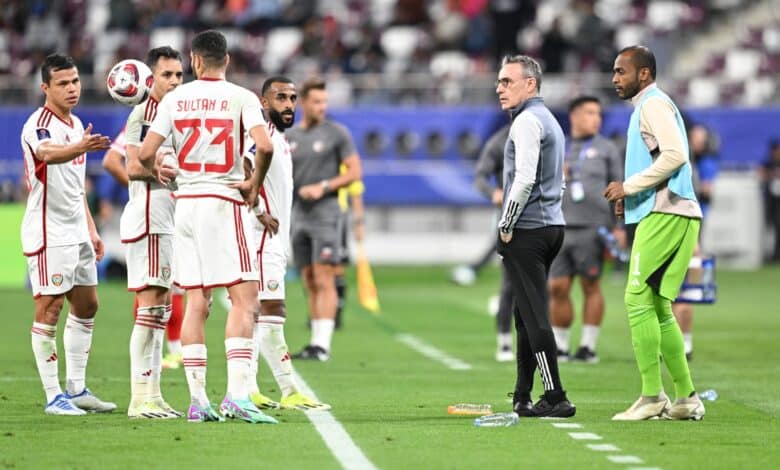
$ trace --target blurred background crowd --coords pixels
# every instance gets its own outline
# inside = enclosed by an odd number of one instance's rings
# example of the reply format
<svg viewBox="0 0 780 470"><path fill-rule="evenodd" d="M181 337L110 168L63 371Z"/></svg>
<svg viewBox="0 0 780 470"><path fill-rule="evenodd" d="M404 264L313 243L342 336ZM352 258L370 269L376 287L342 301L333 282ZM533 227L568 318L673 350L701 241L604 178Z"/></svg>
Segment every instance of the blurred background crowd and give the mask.
<svg viewBox="0 0 780 470"><path fill-rule="evenodd" d="M548 98L564 102L560 97L577 91L609 88L602 76L610 71L615 51L626 44L646 43L655 51L668 88L681 102L695 106L722 104L759 105L778 98L774 77L780 70L780 29L772 2L743 0L428 0L5 0L0 15L0 73L4 100L26 100L31 78L43 55L55 49L69 51L86 77L85 100L96 101L106 98L101 84L109 66L121 58L142 57L151 44L168 44L183 50L194 32L215 27L229 35L233 76L246 74L247 84L253 84L252 75L284 72L298 78L321 73L329 79L333 104L375 103L492 103L490 86L498 59L506 53L520 50L541 59L547 76ZM602 92L605 98L613 99L611 93Z"/></svg>

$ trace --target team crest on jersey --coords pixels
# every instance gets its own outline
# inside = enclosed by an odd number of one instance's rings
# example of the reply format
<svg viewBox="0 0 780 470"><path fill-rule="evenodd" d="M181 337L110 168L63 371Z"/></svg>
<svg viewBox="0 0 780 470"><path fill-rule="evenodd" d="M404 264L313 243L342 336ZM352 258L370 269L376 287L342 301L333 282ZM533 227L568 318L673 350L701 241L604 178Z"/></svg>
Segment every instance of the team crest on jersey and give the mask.
<svg viewBox="0 0 780 470"><path fill-rule="evenodd" d="M53 274L51 277L52 284L55 286L59 287L63 282L64 278L62 274Z"/></svg>
<svg viewBox="0 0 780 470"><path fill-rule="evenodd" d="M275 280L269 280L267 283L267 287L269 291L274 292L279 288L279 282Z"/></svg>
<svg viewBox="0 0 780 470"><path fill-rule="evenodd" d="M50 139L51 135L48 129L44 128L38 128L36 131L37 136L38 140Z"/></svg>
<svg viewBox="0 0 780 470"><path fill-rule="evenodd" d="M162 267L161 271L161 275L162 279L166 281L169 280L171 275L171 271L169 267Z"/></svg>
<svg viewBox="0 0 780 470"><path fill-rule="evenodd" d="M324 144L322 141L318 140L313 143L312 148L314 152L319 153L323 151L324 149Z"/></svg>
<svg viewBox="0 0 780 470"><path fill-rule="evenodd" d="M332 259L333 255L333 248L330 246L323 246L320 252L320 256L319 256L321 261L328 261Z"/></svg>

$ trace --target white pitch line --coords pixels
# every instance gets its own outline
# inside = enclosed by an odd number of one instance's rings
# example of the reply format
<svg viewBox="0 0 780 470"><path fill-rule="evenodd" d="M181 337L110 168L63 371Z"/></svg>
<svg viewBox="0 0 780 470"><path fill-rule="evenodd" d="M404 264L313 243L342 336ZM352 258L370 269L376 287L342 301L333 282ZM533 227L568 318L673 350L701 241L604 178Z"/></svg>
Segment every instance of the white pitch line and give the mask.
<svg viewBox="0 0 780 470"><path fill-rule="evenodd" d="M614 463L625 464L639 464L644 463L642 459L636 456L626 455L611 455L607 457L610 461Z"/></svg>
<svg viewBox="0 0 780 470"><path fill-rule="evenodd" d="M662 470L662 468L660 467L629 467L628 470Z"/></svg>
<svg viewBox="0 0 780 470"><path fill-rule="evenodd" d="M618 452L622 450L613 444L587 444L588 448L595 451L608 452Z"/></svg>
<svg viewBox="0 0 780 470"><path fill-rule="evenodd" d="M471 365L462 360L452 356L441 350L425 342L413 335L403 333L396 336L397 340L430 359L440 363L453 370L468 370L473 369Z"/></svg>
<svg viewBox="0 0 780 470"><path fill-rule="evenodd" d="M552 425L556 428L571 429L575 429L584 427L580 424L578 423L553 423Z"/></svg>
<svg viewBox="0 0 780 470"><path fill-rule="evenodd" d="M584 432L571 432L567 434L569 434L573 439L578 440L600 440L604 438L594 433Z"/></svg>
<svg viewBox="0 0 780 470"><path fill-rule="evenodd" d="M309 411L304 412L332 453L345 470L377 470L377 468L354 442L344 428L329 411ZM319 400L314 392L297 372L293 368L293 377L302 392L317 401Z"/></svg>

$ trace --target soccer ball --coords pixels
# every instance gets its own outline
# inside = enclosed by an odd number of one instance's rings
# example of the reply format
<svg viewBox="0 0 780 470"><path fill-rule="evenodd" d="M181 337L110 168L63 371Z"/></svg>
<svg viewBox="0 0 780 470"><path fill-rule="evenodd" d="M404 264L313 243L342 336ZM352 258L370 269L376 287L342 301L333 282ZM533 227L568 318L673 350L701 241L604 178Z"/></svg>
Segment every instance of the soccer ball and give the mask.
<svg viewBox="0 0 780 470"><path fill-rule="evenodd" d="M150 94L153 82L153 75L150 69L147 65L140 61L132 59L127 59L118 63L111 68L107 78L107 89L112 98L119 103L129 106L134 106L139 104L146 100Z"/></svg>
<svg viewBox="0 0 780 470"><path fill-rule="evenodd" d="M468 286L473 285L476 281L476 274L473 268L469 266L465 265L459 265L454 268L451 272L451 280L456 284L462 286Z"/></svg>

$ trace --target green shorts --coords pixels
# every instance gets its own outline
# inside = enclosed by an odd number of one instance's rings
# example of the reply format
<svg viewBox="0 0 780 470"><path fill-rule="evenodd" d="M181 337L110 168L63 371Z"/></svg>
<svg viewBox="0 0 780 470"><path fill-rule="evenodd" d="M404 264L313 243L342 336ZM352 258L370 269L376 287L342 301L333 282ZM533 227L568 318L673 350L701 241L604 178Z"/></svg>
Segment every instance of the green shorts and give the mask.
<svg viewBox="0 0 780 470"><path fill-rule="evenodd" d="M683 282L698 239L701 220L677 215L653 212L639 222L633 242L626 289L626 293L640 293L648 284L655 293L669 300L675 299Z"/></svg>

